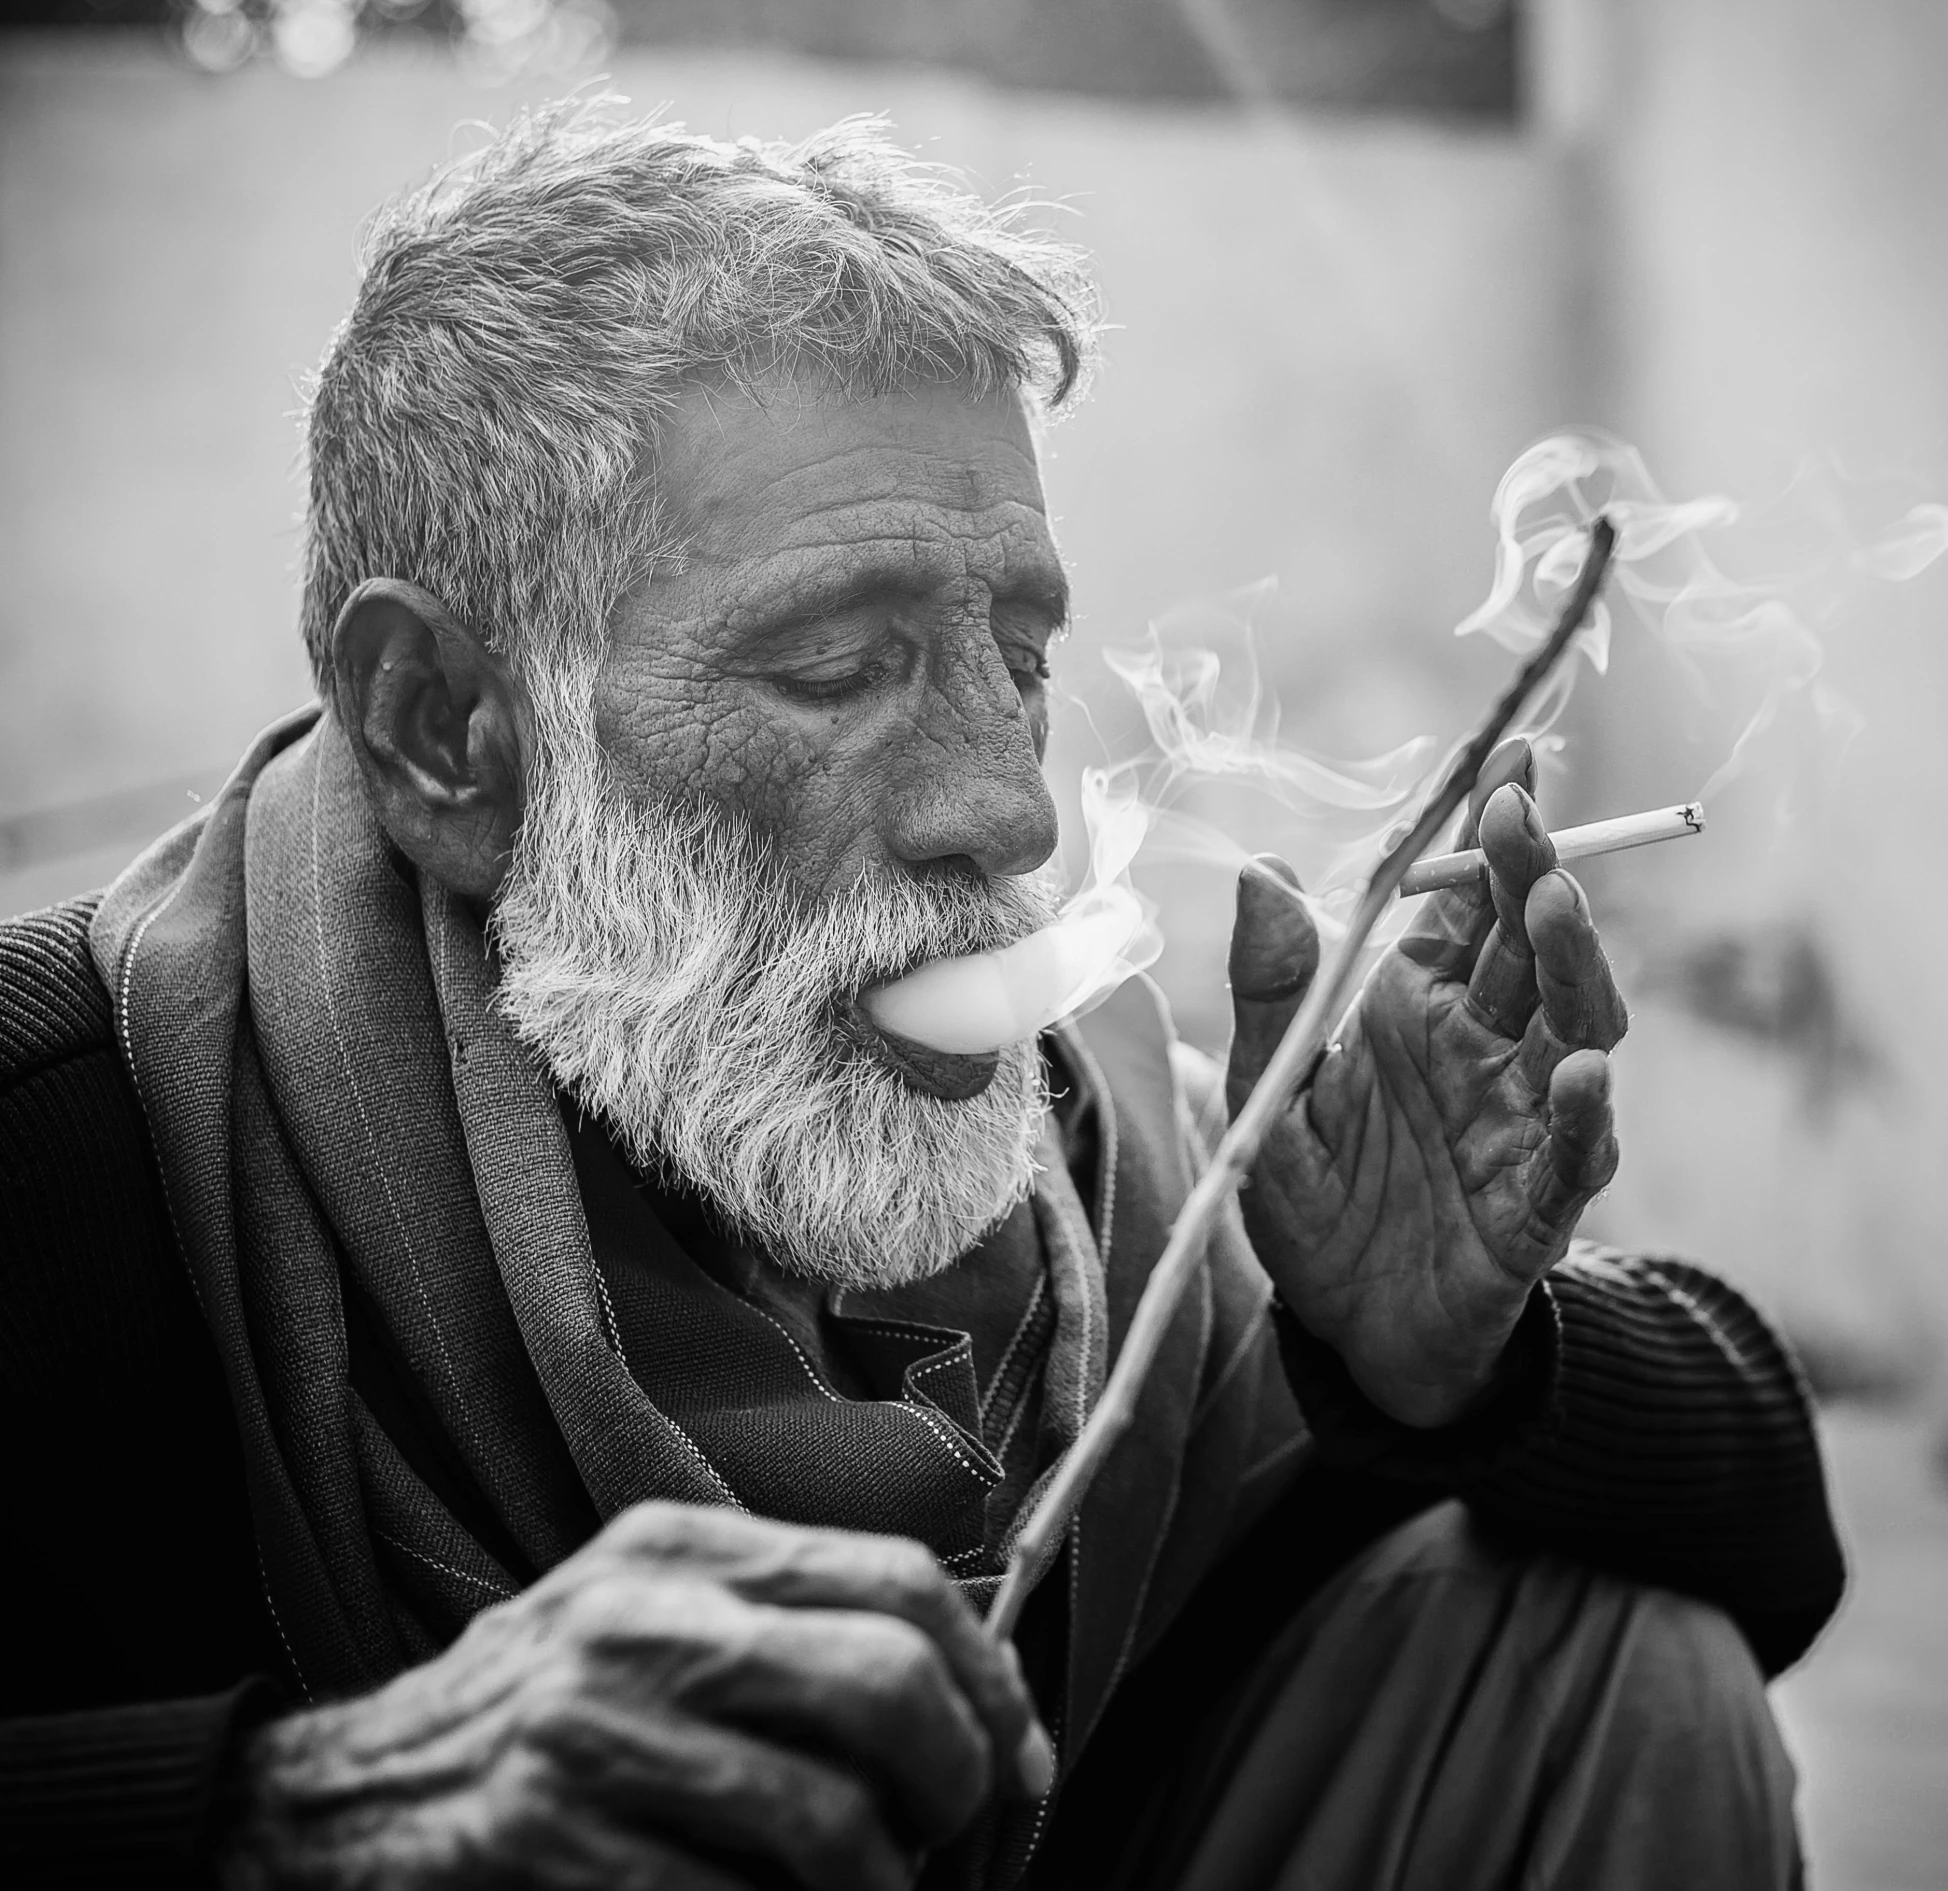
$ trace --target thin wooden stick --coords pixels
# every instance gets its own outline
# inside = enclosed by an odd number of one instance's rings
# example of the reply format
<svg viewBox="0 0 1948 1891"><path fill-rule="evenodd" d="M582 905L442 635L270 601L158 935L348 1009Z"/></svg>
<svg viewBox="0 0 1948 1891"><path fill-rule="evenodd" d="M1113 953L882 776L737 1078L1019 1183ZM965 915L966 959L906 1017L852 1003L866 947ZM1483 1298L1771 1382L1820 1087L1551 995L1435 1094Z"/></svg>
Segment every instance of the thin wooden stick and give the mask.
<svg viewBox="0 0 1948 1891"><path fill-rule="evenodd" d="M1002 1583L986 1620L987 1632L997 1640L1011 1636L1036 1576L1051 1557L1095 1477L1134 1415L1136 1401L1224 1200L1241 1187L1275 1118L1317 1058L1350 995L1363 949L1403 878L1469 796L1494 749L1532 695L1562 659L1596 599L1614 550L1615 531L1607 518L1596 519L1583 567L1552 631L1462 746L1408 834L1385 855L1368 882L1342 940L1308 990L1272 1058L1180 1209L1163 1253L1145 1286L1121 1350L1093 1412L1017 1536Z"/></svg>

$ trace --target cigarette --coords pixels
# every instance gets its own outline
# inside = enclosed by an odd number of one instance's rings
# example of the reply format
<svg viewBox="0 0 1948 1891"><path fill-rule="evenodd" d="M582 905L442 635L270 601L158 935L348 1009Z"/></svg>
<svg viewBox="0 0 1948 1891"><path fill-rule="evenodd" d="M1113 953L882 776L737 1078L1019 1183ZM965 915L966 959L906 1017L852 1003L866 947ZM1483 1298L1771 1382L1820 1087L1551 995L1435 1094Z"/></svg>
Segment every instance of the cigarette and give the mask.
<svg viewBox="0 0 1948 1891"><path fill-rule="evenodd" d="M1559 862L1568 862L1701 833L1706 825L1703 804L1695 802L1604 820L1564 830L1551 835ZM1407 870L1399 889L1403 897L1464 885L1485 878L1488 866L1484 852L1478 848L1422 859Z"/></svg>

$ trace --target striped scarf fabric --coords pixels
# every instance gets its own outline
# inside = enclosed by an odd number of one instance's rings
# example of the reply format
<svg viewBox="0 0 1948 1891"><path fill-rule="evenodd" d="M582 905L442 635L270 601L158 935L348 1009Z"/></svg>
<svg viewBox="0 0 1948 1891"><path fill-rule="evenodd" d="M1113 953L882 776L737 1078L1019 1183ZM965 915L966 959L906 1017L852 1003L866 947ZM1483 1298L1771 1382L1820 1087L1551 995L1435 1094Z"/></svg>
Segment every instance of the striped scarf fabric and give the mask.
<svg viewBox="0 0 1948 1891"><path fill-rule="evenodd" d="M560 1562L624 1507L654 1497L909 1534L929 1542L980 1603L1036 1480L1051 1474L1091 1406L1198 1160L1198 1140L1172 1071L1167 1018L1139 980L1050 1047L1075 1113L1076 1147L1049 1146L1026 1234L1040 1261L986 1287L978 1253L955 1270L960 1290L1016 1294L981 1317L1022 1343L984 1382L974 1374L952 1299L847 1303L834 1322L873 1383L868 1397L845 1395L750 1303L702 1288L681 1254L659 1266L640 1232L618 1226L584 1173L547 1074L496 1015L491 953L473 917L399 859L376 826L344 735L315 708L267 730L208 809L140 858L104 898L89 938L151 1133L176 1234L223 1364L244 1453L264 1583L298 1685L313 1699L369 1688L445 1645L474 1613ZM1234 1218L1219 1231L1124 1436L1065 1542L1046 1704L1072 1758L1121 1675L1211 1564L1297 1471L1303 1433L1278 1366L1266 1283ZM1025 1397L1037 1435L1024 1455L1006 1420ZM432 1445L414 1450L400 1410Z"/></svg>

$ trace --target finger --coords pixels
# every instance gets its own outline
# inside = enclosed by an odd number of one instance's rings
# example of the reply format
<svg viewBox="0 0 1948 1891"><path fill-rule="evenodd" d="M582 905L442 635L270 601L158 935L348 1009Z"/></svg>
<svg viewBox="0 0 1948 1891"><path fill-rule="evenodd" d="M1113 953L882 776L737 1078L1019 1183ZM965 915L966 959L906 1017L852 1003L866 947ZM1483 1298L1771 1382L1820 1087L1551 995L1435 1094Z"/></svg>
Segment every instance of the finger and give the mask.
<svg viewBox="0 0 1948 1891"><path fill-rule="evenodd" d="M1549 1084L1549 1125L1546 1139L1531 1168L1530 1199L1536 1241L1557 1251L1565 1243L1583 1207L1615 1177L1619 1153L1614 1131L1610 1059L1601 1051L1583 1048L1563 1058Z"/></svg>
<svg viewBox="0 0 1948 1891"><path fill-rule="evenodd" d="M1517 785L1498 788L1482 815L1480 841L1489 863L1488 893L1495 915L1495 925L1482 946L1469 981L1468 1006L1483 1023L1503 1037L1520 1038L1538 1002L1534 950L1526 929L1526 899L1537 880L1556 866L1555 849L1532 799Z"/></svg>
<svg viewBox="0 0 1948 1891"><path fill-rule="evenodd" d="M744 1599L788 1608L873 1610L902 1619L931 1637L991 1743L996 1781L1006 1789L1037 1799L1047 1796L1055 1775L1052 1743L1041 1725L1012 1646L991 1640L929 1550L909 1539L782 1524L723 1509L662 1503L641 1505L609 1528L630 1554L667 1568L675 1561L702 1567Z"/></svg>
<svg viewBox="0 0 1948 1891"><path fill-rule="evenodd" d="M1417 962L1447 976L1461 977L1473 963L1495 915L1486 882L1479 880L1425 897L1401 938L1400 949ZM1535 758L1527 739L1512 736L1497 747L1482 770L1453 841L1455 852L1477 846L1481 817L1489 801L1501 787L1513 783L1532 795L1535 787Z"/></svg>
<svg viewBox="0 0 1948 1891"><path fill-rule="evenodd" d="M987 1738L931 1637L909 1624L881 1614L759 1607L759 1630L742 1657L685 1692L685 1706L714 1722L728 1722L796 1747L838 1752L857 1765L877 1789L898 1836L921 1848L941 1844L961 1830L986 1798L994 1776Z"/></svg>
<svg viewBox="0 0 1948 1891"><path fill-rule="evenodd" d="M568 1817L560 1795L541 1794L531 1800L498 1806L485 1839L476 1841L476 1857L493 1859L491 1867L476 1872L476 1882L544 1886L601 1886L606 1891L754 1891L753 1867L748 1860L708 1860L696 1850L682 1851L665 1836L643 1833L623 1819L605 1817L578 1804Z"/></svg>
<svg viewBox="0 0 1948 1891"><path fill-rule="evenodd" d="M1487 806L1503 786L1515 785L1532 798L1536 787L1536 762L1532 746L1526 737L1514 736L1504 739L1491 754L1477 780L1455 839L1455 851L1462 851L1479 845L1481 824Z"/></svg>
<svg viewBox="0 0 1948 1891"><path fill-rule="evenodd" d="M1535 955L1535 983L1550 1030L1567 1050L1611 1050L1621 1039L1630 1021L1590 913L1589 898L1575 881L1559 867L1532 885L1522 914Z"/></svg>
<svg viewBox="0 0 1948 1891"><path fill-rule="evenodd" d="M1228 967L1233 1000L1234 1028L1227 1071L1227 1098L1234 1113L1258 1081L1301 1003L1319 964L1319 939L1292 867L1274 855L1259 855L1240 872Z"/></svg>
<svg viewBox="0 0 1948 1891"><path fill-rule="evenodd" d="M1038 1717L1012 1644L992 1640L930 1552L910 1539L827 1533L805 1551L805 1576L812 1584L853 1593L852 1607L881 1610L921 1630L932 1639L990 1741L997 1781L1028 1798L1044 1798L1054 1782L1053 1746ZM787 1578L767 1599L793 1604L795 1584Z"/></svg>
<svg viewBox="0 0 1948 1891"><path fill-rule="evenodd" d="M652 1713L577 1691L530 1715L522 1729L525 1746L559 1772L566 1797L627 1827L725 1856L761 1859L781 1868L808 1891L910 1891L919 1860L890 1833L867 1785L840 1768L688 1716Z"/></svg>

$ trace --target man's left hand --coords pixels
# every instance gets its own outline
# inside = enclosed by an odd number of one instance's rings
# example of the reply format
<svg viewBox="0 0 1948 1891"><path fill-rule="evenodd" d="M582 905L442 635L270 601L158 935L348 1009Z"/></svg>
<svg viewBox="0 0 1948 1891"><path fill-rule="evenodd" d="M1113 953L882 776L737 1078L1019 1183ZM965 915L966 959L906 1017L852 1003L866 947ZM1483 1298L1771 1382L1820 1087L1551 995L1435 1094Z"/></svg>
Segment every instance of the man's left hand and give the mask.
<svg viewBox="0 0 1948 1891"><path fill-rule="evenodd" d="M1458 1419L1486 1392L1533 1283L1564 1255L1582 1210L1616 1171L1608 1056L1627 1020L1580 887L1563 871L1526 787L1534 764L1525 743L1509 743L1492 760L1474 800L1490 871L1487 885L1437 893L1376 967L1332 1047L1271 1130L1240 1202L1255 1249L1294 1315L1340 1354L1361 1390L1386 1413L1410 1426L1433 1427ZM1264 858L1243 873L1230 962L1236 1021L1226 1089L1234 1115L1269 1060L1318 962L1318 939L1282 863Z"/></svg>

